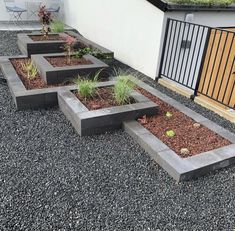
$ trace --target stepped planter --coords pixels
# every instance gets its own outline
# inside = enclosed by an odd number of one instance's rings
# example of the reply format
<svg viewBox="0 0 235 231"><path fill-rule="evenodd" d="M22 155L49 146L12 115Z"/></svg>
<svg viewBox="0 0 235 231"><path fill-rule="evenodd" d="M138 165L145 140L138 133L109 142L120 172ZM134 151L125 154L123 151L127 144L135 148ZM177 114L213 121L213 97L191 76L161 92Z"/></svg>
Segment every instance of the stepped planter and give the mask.
<svg viewBox="0 0 235 231"><path fill-rule="evenodd" d="M108 65L96 58L91 55L84 55L82 59L79 60L75 58L71 59L75 63L71 62L69 66L66 62L67 59L65 54L61 53L56 54L36 55L32 55L31 57L35 65L38 69L42 77L47 84L59 84L75 78L79 75L80 76L94 76L96 72L102 69L100 77L105 78L109 77L108 69Z"/></svg>
<svg viewBox="0 0 235 231"><path fill-rule="evenodd" d="M98 85L99 91L100 89L99 97L87 101L78 97L76 91L69 91L63 90L58 92L58 96L59 106L61 110L74 127L79 134L81 136L97 134L106 132L121 128L124 121L134 120L144 115L155 115L158 110L158 106L147 98L134 90L132 94L131 93L132 103L120 106L110 104L110 90L113 84L111 83L107 83L102 86Z"/></svg>
<svg viewBox="0 0 235 231"><path fill-rule="evenodd" d="M18 110L33 109L45 108L50 107L57 106L58 104L57 92L60 90L71 90L75 88L75 86L72 81L64 83L58 84L47 84L41 76L37 75L35 79L29 80L22 74L21 65L21 61L30 59L26 56L18 56L16 57L5 57L0 59L0 67L6 80L15 104ZM109 81L109 79L106 80ZM110 82L113 83L113 81Z"/></svg>
<svg viewBox="0 0 235 231"><path fill-rule="evenodd" d="M21 33L17 35L17 40L18 46L22 54L26 55L29 57L34 54L40 54L59 53L64 51L64 47L66 39L68 35L73 37L77 39L77 44L75 48L77 51L79 48L83 48L87 47L92 48L92 49L98 51L101 56L104 55L104 57L108 56L112 59L114 55L113 52L89 40L85 38L79 34L71 31L67 31L69 32L61 33L50 33L48 37L46 38L45 39L41 33Z"/></svg>
<svg viewBox="0 0 235 231"><path fill-rule="evenodd" d="M139 92L140 92L151 100L159 105L159 113L155 116L142 118L137 121L124 122L124 129L141 145L154 161L155 161L162 167L177 181L184 181L197 178L212 171L226 167L235 163L235 135L227 130L183 105L142 82L137 83L140 87Z"/></svg>

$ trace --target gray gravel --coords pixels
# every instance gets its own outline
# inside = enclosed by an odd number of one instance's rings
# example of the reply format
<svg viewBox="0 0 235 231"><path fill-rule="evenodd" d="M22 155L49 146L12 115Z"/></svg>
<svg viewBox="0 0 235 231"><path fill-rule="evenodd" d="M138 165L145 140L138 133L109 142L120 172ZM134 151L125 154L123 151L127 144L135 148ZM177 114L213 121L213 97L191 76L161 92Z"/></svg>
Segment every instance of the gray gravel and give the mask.
<svg viewBox="0 0 235 231"><path fill-rule="evenodd" d="M235 193L235 166L187 183L177 184L169 177L167 173L152 162L148 156L128 135L121 131L109 134L80 138L59 110L55 108L47 110L19 112L15 110L7 86L0 84L0 200L0 230L18 231L23 230L137 230L214 230L232 230L235 226ZM15 33L7 32L0 32L1 55L13 55L18 53L15 42ZM183 102L205 113L209 113L184 98L180 97ZM219 117L219 122L227 126L231 126Z"/></svg>

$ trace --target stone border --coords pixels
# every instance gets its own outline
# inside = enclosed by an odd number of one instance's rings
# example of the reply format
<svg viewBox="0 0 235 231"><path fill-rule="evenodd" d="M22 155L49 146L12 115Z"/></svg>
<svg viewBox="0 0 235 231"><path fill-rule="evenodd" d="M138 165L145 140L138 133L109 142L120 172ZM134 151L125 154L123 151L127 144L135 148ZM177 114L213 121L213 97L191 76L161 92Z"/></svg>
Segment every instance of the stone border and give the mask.
<svg viewBox="0 0 235 231"><path fill-rule="evenodd" d="M60 40L56 41L33 41L30 37L30 36L35 35L43 35L40 33L34 33L30 34L20 33L21 34L17 34L17 43L19 48L22 53L23 54L28 56L29 57L34 54L56 53L63 52L64 50L63 45L64 47L65 41ZM60 34L58 35L62 36L66 37L68 35L65 33L50 33L55 35Z"/></svg>
<svg viewBox="0 0 235 231"><path fill-rule="evenodd" d="M226 167L235 163L235 134L232 133L206 118L190 109L173 99L163 94L157 90L144 83L140 81L137 81L137 84L142 88L174 107L199 123L210 129L231 142L232 144L224 147L196 155L192 157L182 158L173 151L160 140L136 121L124 122L124 128L139 144L151 157L155 161L163 168L177 181L184 181L193 179L212 171Z"/></svg>
<svg viewBox="0 0 235 231"><path fill-rule="evenodd" d="M158 110L158 106L147 98L139 93L135 91L130 95L135 99L137 103L120 106L112 107L104 109L100 109L91 111L85 107L79 99L74 95L72 91L68 91L64 90L58 92L58 98L59 106L61 110L65 115L79 134L81 136L89 135L98 134L117 129L122 128L122 121L134 120L145 115L155 115ZM110 86L114 84L109 82L105 84L105 86ZM98 87L101 85L97 85Z"/></svg>
<svg viewBox="0 0 235 231"><path fill-rule="evenodd" d="M29 58L31 55L38 54L59 53L64 51L63 47L65 43L65 41L57 40L59 41L34 41L29 37L32 35L40 35L42 34L37 32L37 33L33 32L35 33L21 33L17 35L17 43L19 48L22 53L23 54L28 56ZM58 34L63 37L65 37L69 35L75 37L78 41L79 42L84 44L84 45L89 47L93 49L98 49L102 54L107 55L112 58L114 57L114 53L111 51L89 40L85 38L81 35L72 31L67 31L63 33L49 33L52 34Z"/></svg>
<svg viewBox="0 0 235 231"><path fill-rule="evenodd" d="M1 57L0 60L0 67L3 73L3 74L7 81L10 92L12 96L17 109L19 110L32 109L46 108L48 107L57 106L58 104L57 92L60 90L73 90L77 87L75 85L56 87L40 89L27 90L24 85L20 79L9 59L12 58L27 58L27 56L14 56L10 57ZM101 83L99 84L103 84L105 83ZM110 82L113 83L113 81Z"/></svg>
<svg viewBox="0 0 235 231"><path fill-rule="evenodd" d="M40 54L36 55L32 55L31 58L34 63L34 64L38 69L42 77L46 82L48 84L57 84L62 83L73 78L77 77L78 75L83 76L91 75L95 75L99 70L104 69L100 74L100 77L104 77L105 78L109 76L108 72L105 70L107 70L109 66L100 60L88 54L83 56L86 59L90 60L93 64L83 65L70 66L60 67L53 67L46 59L46 57L54 57L65 56L65 54L63 53L58 53L54 54L46 54L44 55Z"/></svg>

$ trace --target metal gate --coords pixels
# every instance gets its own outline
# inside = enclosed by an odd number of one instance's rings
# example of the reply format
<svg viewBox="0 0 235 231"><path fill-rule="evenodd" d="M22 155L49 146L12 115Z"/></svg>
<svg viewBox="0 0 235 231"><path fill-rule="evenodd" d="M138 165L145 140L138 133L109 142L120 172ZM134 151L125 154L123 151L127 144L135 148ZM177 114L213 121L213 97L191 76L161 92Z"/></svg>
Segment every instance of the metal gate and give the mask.
<svg viewBox="0 0 235 231"><path fill-rule="evenodd" d="M172 19L167 19L166 30L161 61L160 77L166 77L190 89L194 90L194 96L200 94L205 96L231 108L235 108L235 77L233 69L234 68L235 46L234 32L205 26Z"/></svg>

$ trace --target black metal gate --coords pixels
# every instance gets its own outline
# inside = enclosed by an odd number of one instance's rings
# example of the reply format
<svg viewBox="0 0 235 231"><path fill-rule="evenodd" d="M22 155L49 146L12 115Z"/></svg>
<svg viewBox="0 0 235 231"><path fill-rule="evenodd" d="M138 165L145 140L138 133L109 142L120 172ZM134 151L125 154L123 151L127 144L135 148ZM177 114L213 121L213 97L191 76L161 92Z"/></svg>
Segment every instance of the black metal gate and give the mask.
<svg viewBox="0 0 235 231"><path fill-rule="evenodd" d="M165 77L194 91L194 95L201 94L229 107L234 108L235 88L235 80L231 70L234 65L235 47L234 32L229 31L186 22L173 19L168 19L167 21L160 69L160 77ZM230 51L234 51L232 57ZM222 67L224 71L219 71Z"/></svg>

